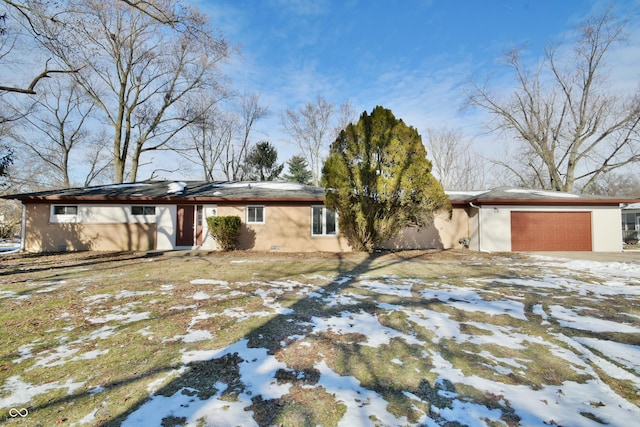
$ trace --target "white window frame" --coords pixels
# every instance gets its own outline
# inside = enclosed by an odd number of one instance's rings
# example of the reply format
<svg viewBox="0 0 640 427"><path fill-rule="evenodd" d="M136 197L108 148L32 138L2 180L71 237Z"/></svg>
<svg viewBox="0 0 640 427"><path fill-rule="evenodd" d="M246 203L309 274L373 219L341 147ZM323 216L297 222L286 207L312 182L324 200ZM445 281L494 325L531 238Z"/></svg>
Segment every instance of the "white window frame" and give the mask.
<svg viewBox="0 0 640 427"><path fill-rule="evenodd" d="M50 223L73 223L78 222L79 214L79 206L71 204L52 204L50 212ZM65 212L67 208L75 208L75 213L56 213L57 208L61 208L59 207L65 208Z"/></svg>
<svg viewBox="0 0 640 427"><path fill-rule="evenodd" d="M246 208L246 223L249 224L265 224L266 220L266 207L263 205L248 205ZM256 221L255 218L256 215L254 213L254 221L250 220L250 210L252 209L261 209L262 211L262 220L260 221Z"/></svg>
<svg viewBox="0 0 640 427"><path fill-rule="evenodd" d="M157 210L155 205L131 205L130 211L131 215L137 217L141 216L150 217L155 217L156 213ZM143 213L134 213L133 211L134 207L137 208L137 207L142 208ZM149 213L148 214L147 209L152 209L154 213Z"/></svg>
<svg viewBox="0 0 640 427"><path fill-rule="evenodd" d="M338 234L338 217L337 212L333 211L332 210L323 205L312 205L310 211L311 220L310 223L310 232L312 237L336 237ZM318 234L314 233L314 209L318 208L322 208L322 213L321 217L322 223L322 233ZM332 234L327 234L326 224L327 212L333 212L335 217L335 230Z"/></svg>

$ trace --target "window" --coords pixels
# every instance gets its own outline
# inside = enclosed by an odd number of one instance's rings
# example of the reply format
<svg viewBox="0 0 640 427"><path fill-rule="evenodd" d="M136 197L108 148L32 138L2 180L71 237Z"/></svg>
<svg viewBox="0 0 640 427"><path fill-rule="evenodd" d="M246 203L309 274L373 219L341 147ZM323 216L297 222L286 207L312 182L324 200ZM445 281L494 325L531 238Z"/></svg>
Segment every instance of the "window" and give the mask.
<svg viewBox="0 0 640 427"><path fill-rule="evenodd" d="M80 221L79 214L79 210L77 205L52 205L50 213L50 223L75 223Z"/></svg>
<svg viewBox="0 0 640 427"><path fill-rule="evenodd" d="M156 210L155 206L144 206L134 205L136 206L131 206L131 214L134 215L155 215L156 211Z"/></svg>
<svg viewBox="0 0 640 427"><path fill-rule="evenodd" d="M323 206L312 206L312 217L311 230L313 236L335 236L337 233L336 212Z"/></svg>
<svg viewBox="0 0 640 427"><path fill-rule="evenodd" d="M53 208L53 214L56 215L77 215L78 211L78 206L76 205L54 205Z"/></svg>
<svg viewBox="0 0 640 427"><path fill-rule="evenodd" d="M264 206L247 206L247 214L246 223L259 223L261 224L265 222L265 210Z"/></svg>
<svg viewBox="0 0 640 427"><path fill-rule="evenodd" d="M636 213L626 213L625 216L626 221L624 222L623 223L623 230L636 230Z"/></svg>

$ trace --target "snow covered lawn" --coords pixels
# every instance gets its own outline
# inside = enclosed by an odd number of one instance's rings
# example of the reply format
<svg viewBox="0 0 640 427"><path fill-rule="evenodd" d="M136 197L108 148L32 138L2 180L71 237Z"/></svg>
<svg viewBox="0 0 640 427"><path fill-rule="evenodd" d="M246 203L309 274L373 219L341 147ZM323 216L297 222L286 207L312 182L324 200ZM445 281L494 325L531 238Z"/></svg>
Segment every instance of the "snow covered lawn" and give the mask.
<svg viewBox="0 0 640 427"><path fill-rule="evenodd" d="M451 252L408 252L368 257L362 254L324 255L172 253L164 254L70 254L50 256L7 256L0 268L0 422L10 425L241 426L283 425L292 426L545 426L636 426L640 411L640 252L636 261L603 263L506 254Z"/></svg>

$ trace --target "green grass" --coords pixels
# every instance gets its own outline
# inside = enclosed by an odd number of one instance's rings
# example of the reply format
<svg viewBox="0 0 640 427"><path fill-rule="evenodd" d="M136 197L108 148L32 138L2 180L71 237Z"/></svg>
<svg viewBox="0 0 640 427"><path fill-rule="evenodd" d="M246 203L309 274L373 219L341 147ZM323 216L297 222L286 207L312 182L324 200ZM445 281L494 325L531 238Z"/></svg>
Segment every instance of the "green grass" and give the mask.
<svg viewBox="0 0 640 427"><path fill-rule="evenodd" d="M553 352L568 347L555 334L586 336L586 332L563 328L556 322L546 322L532 312L533 306L564 305L581 308L581 314L640 326L640 321L621 312L639 316L637 299L614 295L596 301L589 292L582 295L545 288L531 290L499 281L514 278L542 278L554 272L543 270L520 255L491 255L457 251L441 252L432 251L376 255L276 254L181 252L162 254L71 254L5 257L0 268L0 387L17 378L34 386L51 385L51 389L10 407L27 407L29 425L72 424L93 413L92 425L116 426L148 399L152 391L167 397L189 388L196 399L207 399L219 392L214 384L222 382L228 385L221 398L233 403L246 388L239 378L239 361L232 355L184 366L182 356L189 351L220 349L246 337L249 347L265 348L288 368L277 373L277 381L291 384L290 392L279 399L264 400L255 395L250 408L258 425L337 425L347 407L317 384L319 373L315 366L322 361L339 375L355 377L363 387L375 391L388 402L388 411L415 424L425 412L442 421L431 410L452 404L445 390L487 407L501 410L503 423L517 426L518 418L506 400L466 385L439 383L431 355L437 352L464 375L537 389L570 381L583 384L590 376ZM425 343L417 346L397 337L378 347L362 345L368 338L358 333L309 333L310 318L337 316L344 311L375 314L382 325ZM437 332L417 325L403 312L378 309L380 303L439 312L460 325L461 335L492 339L493 333L484 324L508 334L535 337L537 342L523 341L521 349L494 343L459 342L453 337L436 340ZM508 315L459 310L437 299L425 300L418 293L442 285L475 289L486 301L506 299L523 303L527 321ZM410 298L377 293L360 284L364 279L403 284L402 279L415 279ZM640 401L632 383L612 378L595 366L599 376L619 394L637 406ZM637 334L600 333L592 336L640 346ZM182 338L193 331L208 331L213 338L186 343ZM329 305L325 297L338 294L352 301L347 305ZM295 313L279 316L264 300L265 291L270 302ZM0 420L18 426L23 420L6 416L0 407ZM179 417L166 417L162 425L181 425L186 421ZM228 282L210 285L190 283L197 278ZM590 276L578 274L570 279L598 282ZM10 397L7 387L0 389L0 399ZM320 297L307 295L311 284ZM582 416L598 420L595 410ZM193 298L199 292L207 294L206 300ZM516 360L521 367L510 366L505 360ZM337 285L335 278L351 279ZM407 392L423 400L407 398Z"/></svg>

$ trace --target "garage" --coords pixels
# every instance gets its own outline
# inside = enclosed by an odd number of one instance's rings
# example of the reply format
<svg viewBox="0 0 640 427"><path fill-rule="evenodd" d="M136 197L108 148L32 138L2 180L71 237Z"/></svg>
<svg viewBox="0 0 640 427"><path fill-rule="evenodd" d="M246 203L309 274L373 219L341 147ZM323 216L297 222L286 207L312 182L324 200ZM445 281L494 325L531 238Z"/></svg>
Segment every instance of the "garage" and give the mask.
<svg viewBox="0 0 640 427"><path fill-rule="evenodd" d="M511 211L511 246L513 251L592 251L592 223L591 212L535 212Z"/></svg>

